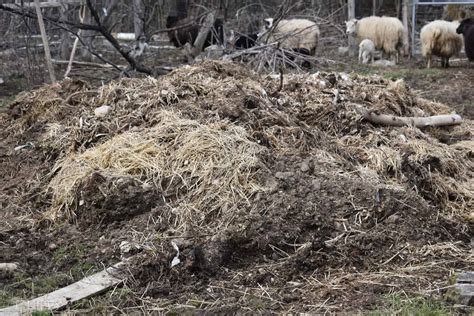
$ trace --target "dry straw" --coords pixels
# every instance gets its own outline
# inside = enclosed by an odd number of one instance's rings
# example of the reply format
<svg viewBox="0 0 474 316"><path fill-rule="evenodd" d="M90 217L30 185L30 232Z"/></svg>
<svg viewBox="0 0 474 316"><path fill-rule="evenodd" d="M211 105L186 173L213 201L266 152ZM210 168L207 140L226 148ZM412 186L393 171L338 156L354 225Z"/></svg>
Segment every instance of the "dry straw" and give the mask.
<svg viewBox="0 0 474 316"><path fill-rule="evenodd" d="M222 210L232 212L232 207L246 202L251 195L262 189L254 179L254 174L260 164L259 156L262 152L262 147L248 139L248 134L243 128L224 122L217 124L204 125L192 120L183 119L173 111L163 111L156 118L160 121L155 127L123 133L98 146L92 148L79 155L71 155L57 163L53 171L57 173L48 186L52 196L52 206L46 215L49 219L71 218L74 214L78 191L95 171L106 177L133 177L139 181L153 185L161 189L164 195L175 195L176 200L172 205L180 210L182 221L176 226L197 225L211 217L218 217L218 223L228 221L233 214L221 214Z"/></svg>

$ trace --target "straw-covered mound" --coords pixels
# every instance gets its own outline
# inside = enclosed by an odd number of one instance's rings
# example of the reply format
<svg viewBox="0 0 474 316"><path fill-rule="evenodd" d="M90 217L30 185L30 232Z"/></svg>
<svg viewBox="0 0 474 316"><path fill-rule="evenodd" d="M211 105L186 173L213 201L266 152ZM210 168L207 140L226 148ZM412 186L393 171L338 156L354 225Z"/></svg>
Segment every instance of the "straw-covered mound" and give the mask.
<svg viewBox="0 0 474 316"><path fill-rule="evenodd" d="M53 192L51 210L46 214L53 220L63 217L71 218L79 212L88 212L92 206L101 209L101 216L114 217L132 216L147 210L125 205L125 214L121 214L120 201L128 198L126 191L122 196L115 195L111 198L97 197L93 191L100 192L97 186L106 181L112 179L115 189L135 181L143 192L155 192L147 197L175 204L177 207L170 211L168 223L187 231L193 226L206 228L206 222L217 216L217 222L222 222L229 218L241 201L247 201L250 195L261 189L251 178L259 162L257 155L263 151L262 147L248 139L248 134L243 128L223 122L204 125L192 120L179 118L174 112L162 111L156 117L156 123L154 127L144 130L133 130L120 134L101 144L91 148L82 153L67 156L57 164L53 173L57 173L49 184L49 189ZM138 205L140 200L129 200L130 204ZM105 209L115 213L104 214Z"/></svg>
<svg viewBox="0 0 474 316"><path fill-rule="evenodd" d="M232 63L206 62L193 66L182 67L161 78L124 79L93 89L80 82L71 81L21 94L12 104L5 135L20 142L33 141L36 149L50 153L54 163L47 177L39 179L43 204L38 204L43 218L55 223L69 222L86 230L90 227L102 227L101 238L112 238L117 227L133 227L134 233L127 240L148 246L134 261L132 288L143 296L155 297L157 304L193 304L189 301L198 296L205 309L227 307L257 309L308 311L332 310L358 302L357 308L374 304L374 297L395 288L425 294L423 290L447 279L449 271L473 266L474 260L469 253L473 203L473 123L468 119L461 126L427 129L375 126L361 118L360 108L400 116L425 116L451 113L450 107L420 98L401 81L328 73L282 76L257 74ZM175 251L169 242L171 238L179 248L181 264L169 268ZM104 105L111 107L106 117L96 117L93 109Z"/></svg>

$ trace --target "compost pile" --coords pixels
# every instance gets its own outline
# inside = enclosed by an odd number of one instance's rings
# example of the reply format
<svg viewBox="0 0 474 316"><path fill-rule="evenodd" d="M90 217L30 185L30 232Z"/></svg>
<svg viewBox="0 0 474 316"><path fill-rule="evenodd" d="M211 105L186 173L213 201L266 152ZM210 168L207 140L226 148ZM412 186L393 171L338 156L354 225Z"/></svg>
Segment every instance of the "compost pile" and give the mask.
<svg viewBox="0 0 474 316"><path fill-rule="evenodd" d="M1 233L17 236L25 225L36 232L49 231L40 243L26 243L45 250L39 261L47 261L49 240L59 243L70 234L82 235L90 246L84 260L107 263L116 262L133 250L128 270L130 277L126 284L141 301L166 310L197 308L215 311L259 310L317 312L371 308L382 294L400 290L421 294L440 295L441 291L430 291L446 284L451 273L473 266L474 260L470 248L474 203L472 121L466 120L461 126L427 129L375 126L361 118L360 109L401 116L425 116L451 113L449 106L419 98L404 82L334 73L261 75L233 63L207 61L193 66L182 67L161 78L122 79L95 89L80 81L68 80L20 94L1 117L4 154L1 158L4 174L1 195L6 218L16 218L17 222ZM93 111L100 106L110 107L106 116L97 117ZM137 301L121 299L115 303L123 309ZM180 264L171 266L177 247ZM9 259L23 260L12 250ZM52 267L44 262L44 274ZM13 245L16 237L6 243Z"/></svg>

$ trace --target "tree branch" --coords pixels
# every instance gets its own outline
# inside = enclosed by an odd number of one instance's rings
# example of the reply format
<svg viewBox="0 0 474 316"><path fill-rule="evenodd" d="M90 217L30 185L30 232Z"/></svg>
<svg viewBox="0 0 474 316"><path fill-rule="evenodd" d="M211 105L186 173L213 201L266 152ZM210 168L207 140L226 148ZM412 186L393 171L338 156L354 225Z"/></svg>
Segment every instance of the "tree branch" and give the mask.
<svg viewBox="0 0 474 316"><path fill-rule="evenodd" d="M123 57L130 64L131 68L143 73L150 75L153 74L152 70L137 63L129 54L129 52L125 51L118 42L104 26L101 22L97 12L92 4L90 0L86 0L87 6L97 25L86 24L82 23L76 23L59 19L50 18L45 16L44 20L52 24L73 34L79 38L79 40L91 53L102 61L108 63L121 72L124 71L117 66L91 50L84 42L77 33L64 26L65 25L84 30L90 30L95 31L103 35ZM0 10L13 14L19 15L33 19L37 19L37 17L31 12L24 10L19 10L0 4ZM162 74L162 72L158 72L158 74Z"/></svg>
<svg viewBox="0 0 474 316"><path fill-rule="evenodd" d="M122 48L120 44L112 35L101 23L99 16L92 3L91 0L86 0L87 7L88 7L97 25L97 31L103 35L121 55L125 58L132 68L140 72L145 73L152 76L152 70L148 68L138 64L135 59L130 56L129 52L127 52Z"/></svg>

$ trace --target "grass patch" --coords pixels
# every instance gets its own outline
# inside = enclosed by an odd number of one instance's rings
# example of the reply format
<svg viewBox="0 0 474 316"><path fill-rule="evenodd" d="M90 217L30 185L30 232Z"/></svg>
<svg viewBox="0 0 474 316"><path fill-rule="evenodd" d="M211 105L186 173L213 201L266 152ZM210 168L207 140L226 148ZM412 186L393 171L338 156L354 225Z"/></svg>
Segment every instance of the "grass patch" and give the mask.
<svg viewBox="0 0 474 316"><path fill-rule="evenodd" d="M15 98L15 96L10 96L8 97L0 98L0 108L5 107L11 103Z"/></svg>
<svg viewBox="0 0 474 316"><path fill-rule="evenodd" d="M399 315L430 316L442 316L451 314L447 306L441 301L429 298L419 297L408 297L400 293L394 293L385 297L383 303L383 307L370 313L371 316Z"/></svg>
<svg viewBox="0 0 474 316"><path fill-rule="evenodd" d="M70 283L70 277L65 274L57 274L49 276L41 276L31 277L24 273L15 273L13 276L13 282L6 286L2 286L0 289L0 307L6 307L17 303L22 300L30 299L49 293Z"/></svg>
<svg viewBox="0 0 474 316"><path fill-rule="evenodd" d="M355 63L351 65L350 69L340 68L336 71L347 71L355 73L363 76L378 75L382 76L387 79L398 79L403 78L434 77L434 78L443 76L444 72L440 69L434 68L429 69L425 68L422 69L412 68L390 67L386 68L382 67L376 67L368 65Z"/></svg>
<svg viewBox="0 0 474 316"><path fill-rule="evenodd" d="M443 74L443 72L439 69L432 68L430 69L425 68L423 69L413 69L401 68L399 69L388 69L388 70L381 73L385 78L390 79L397 79L409 77L437 77Z"/></svg>

